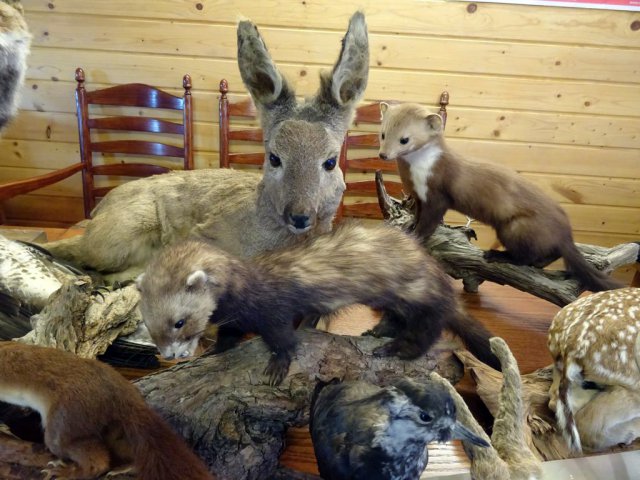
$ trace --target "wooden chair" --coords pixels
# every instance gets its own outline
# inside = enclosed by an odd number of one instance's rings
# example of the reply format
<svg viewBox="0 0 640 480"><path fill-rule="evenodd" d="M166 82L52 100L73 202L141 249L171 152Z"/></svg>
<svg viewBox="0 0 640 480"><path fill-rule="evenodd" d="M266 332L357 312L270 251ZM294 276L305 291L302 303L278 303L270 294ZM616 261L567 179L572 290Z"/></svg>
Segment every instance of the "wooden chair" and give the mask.
<svg viewBox="0 0 640 480"><path fill-rule="evenodd" d="M158 164L113 162L94 166L94 153L98 153L118 155L136 155L163 156L182 159L180 168L193 169L193 130L191 80L189 74L183 77L184 96L178 97L150 86L136 83L123 85L92 91L85 91L85 72L79 67L74 74L77 82L76 99L81 161L45 175L0 185L0 202L51 185L82 171L84 214L88 218L98 198L103 197L114 185L96 188L94 178L98 175L140 177L171 171L169 167ZM107 115L90 116L90 105L174 110L182 112L180 124L165 119L139 116ZM105 131L131 132L136 135L149 134L164 134L163 139L168 138L166 134L178 136L180 145L170 145L165 143L134 139L101 141L92 141L92 132L96 135ZM0 223L4 219L0 212Z"/></svg>
<svg viewBox="0 0 640 480"><path fill-rule="evenodd" d="M264 161L263 134L261 129L255 126L231 130L230 125L232 119L236 118L240 120L256 120L257 112L255 106L250 98L237 102L230 102L228 98L228 83L226 79L221 79L219 86L219 160L221 168L230 168L234 166L251 166L261 168ZM242 142L242 145L248 145L255 150L259 145L262 151L249 151L231 152L232 148L236 146L236 142Z"/></svg>
<svg viewBox="0 0 640 480"><path fill-rule="evenodd" d="M83 190L85 215L88 219L97 199L105 196L115 185L95 187L94 177L98 175L111 176L144 177L171 171L170 167L148 163L126 163L117 161L94 166L94 153L125 155L141 155L159 157L171 157L183 159L181 167L187 170L193 169L193 146L191 79L188 74L183 77L183 97L175 96L151 86L137 83L121 85L100 90L86 91L84 71L78 67L75 77L77 82L76 101L81 159L83 166ZM90 116L89 110L91 105L177 110L182 112L182 124L160 118L115 115L98 117ZM92 141L91 132L97 130L107 130L125 132L145 132L149 133L179 135L181 146L146 140L122 140Z"/></svg>
<svg viewBox="0 0 640 480"><path fill-rule="evenodd" d="M378 205L374 175L377 169L397 179L398 172L396 162L383 161L378 157L377 152L379 145L379 134L376 128L376 133L356 133L348 132L341 151L339 164L344 174L347 188L337 215L338 220L343 217L352 217L382 219L382 214ZM379 102L374 103L359 107L356 111L354 120L355 128L381 124L381 118ZM394 181L387 178L385 182L385 187L391 196L402 197L402 185L398 179ZM445 90L440 97L440 108L438 113L442 116L444 125L446 125L447 113L446 108L449 102L449 94ZM360 174L366 174L372 178L365 181ZM358 197L356 201L346 201L351 198Z"/></svg>

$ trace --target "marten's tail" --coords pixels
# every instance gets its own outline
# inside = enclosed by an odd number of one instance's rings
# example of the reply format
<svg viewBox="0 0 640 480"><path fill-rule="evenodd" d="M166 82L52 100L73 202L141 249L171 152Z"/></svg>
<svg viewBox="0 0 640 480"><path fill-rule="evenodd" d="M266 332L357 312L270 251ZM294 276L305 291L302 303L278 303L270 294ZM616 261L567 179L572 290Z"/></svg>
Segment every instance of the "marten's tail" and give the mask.
<svg viewBox="0 0 640 480"><path fill-rule="evenodd" d="M137 414L131 416L131 421L122 423L125 433L134 450L135 459L134 460L137 471L137 477L141 480L211 480L215 479L209 472L200 458L195 455L180 436L175 433L161 417L148 408L144 408Z"/></svg>
<svg viewBox="0 0 640 480"><path fill-rule="evenodd" d="M469 351L481 361L499 371L501 367L498 358L492 353L489 340L490 338L495 336L477 320L471 316L458 304L455 314L450 317L447 327L460 336Z"/></svg>
<svg viewBox="0 0 640 480"><path fill-rule="evenodd" d="M588 263L577 248L573 242L568 242L562 246L562 257L564 258L567 268L575 275L585 288L594 292L616 289L624 287L621 283L611 278Z"/></svg>
<svg viewBox="0 0 640 480"><path fill-rule="evenodd" d="M566 362L563 366L559 383L559 389L556 404L556 417L558 425L569 447L572 452L580 453L582 449L580 436L576 426L574 416L570 406L568 393L569 383L567 366Z"/></svg>

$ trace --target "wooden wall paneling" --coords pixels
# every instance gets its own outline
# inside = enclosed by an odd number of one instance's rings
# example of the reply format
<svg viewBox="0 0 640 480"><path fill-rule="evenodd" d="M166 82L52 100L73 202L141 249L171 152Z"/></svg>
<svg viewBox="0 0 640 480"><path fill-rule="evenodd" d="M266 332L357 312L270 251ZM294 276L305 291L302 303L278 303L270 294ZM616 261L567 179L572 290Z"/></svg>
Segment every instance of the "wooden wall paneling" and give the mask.
<svg viewBox="0 0 640 480"><path fill-rule="evenodd" d="M426 29L419 35L395 35L371 33L369 37L372 66L407 70L416 65L434 71L523 76L546 78L598 80L620 83L638 81L635 50L584 46L519 43L491 40L474 40L452 37L434 36ZM29 24L34 34L34 45L40 47L73 48L81 43L83 49L170 55L183 55L196 57L236 59L235 25L177 21L169 21L112 17L96 17L89 23L85 22L85 15L70 14L65 16L59 15L52 24L50 13L32 12L28 16ZM343 33L329 30L294 30L267 26L259 30L270 47L270 53L277 62L331 64L335 57L336 45ZM311 34L316 41L310 44L306 39Z"/></svg>
<svg viewBox="0 0 640 480"><path fill-rule="evenodd" d="M549 43L624 46L637 47L637 36L628 27L637 18L637 12L616 12L605 10L573 9L499 4L474 4L476 8L468 8L471 2L428 2L412 0L397 0L392 8L376 0L363 0L356 2L329 3L325 1L307 2L272 1L269 9L251 0L224 2L213 0L203 0L196 2L185 2L173 0L155 0L153 10L145 0L112 0L108 2L77 0L22 0L27 12L37 11L52 14L80 13L90 15L122 16L125 11L128 17L148 19L181 20L235 24L240 14L259 24L298 28L302 25L308 28L344 29L351 14L358 8L366 12L369 31L378 32L423 34L426 30L439 35L476 38L494 38L527 41L545 41Z"/></svg>
<svg viewBox="0 0 640 480"><path fill-rule="evenodd" d="M433 72L426 70L397 70L377 68L373 66L370 72L366 98L392 98L401 101L420 101L426 93L447 90L455 93L456 105L503 109L516 109L564 113L568 112L603 115L635 115L640 109L640 90L637 85L619 84L605 84L571 80L558 80L551 82L543 78L536 78ZM220 78L227 78L231 84L242 85L235 60L186 57L103 51L98 56L92 50L78 50L70 57L66 49L42 48L32 50L28 78L35 80L49 80L53 77L59 78L82 64L88 78L100 83L125 83L137 81L154 85L163 89L176 85L175 76L180 82L182 73L190 70L194 83L200 89L215 91ZM311 94L317 89L319 72L329 66L280 64L280 70L293 81L299 94Z"/></svg>

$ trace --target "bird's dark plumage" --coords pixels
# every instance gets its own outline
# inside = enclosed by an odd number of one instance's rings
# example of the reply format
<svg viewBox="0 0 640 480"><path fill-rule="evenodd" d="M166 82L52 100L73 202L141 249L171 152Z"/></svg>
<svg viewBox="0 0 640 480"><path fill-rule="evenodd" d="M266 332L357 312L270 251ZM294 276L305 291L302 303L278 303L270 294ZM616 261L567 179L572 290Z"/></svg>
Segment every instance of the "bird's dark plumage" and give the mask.
<svg viewBox="0 0 640 480"><path fill-rule="evenodd" d="M425 386L403 379L389 387L383 388L361 381L321 384L317 387L312 400L310 430L321 476L326 480L350 479L355 480L403 480L418 479L428 462L427 443L434 441L445 441L456 438L463 438L484 446L488 445L456 421L456 409L450 394L436 385Z"/></svg>

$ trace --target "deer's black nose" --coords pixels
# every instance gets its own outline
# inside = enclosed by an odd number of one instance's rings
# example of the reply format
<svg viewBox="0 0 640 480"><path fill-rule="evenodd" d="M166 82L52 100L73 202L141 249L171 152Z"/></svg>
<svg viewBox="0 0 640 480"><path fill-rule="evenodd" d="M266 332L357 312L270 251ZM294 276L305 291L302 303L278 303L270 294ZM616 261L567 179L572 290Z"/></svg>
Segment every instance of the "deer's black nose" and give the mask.
<svg viewBox="0 0 640 480"><path fill-rule="evenodd" d="M289 222L294 228L299 229L304 229L310 227L310 217L306 215L289 214Z"/></svg>
<svg viewBox="0 0 640 480"><path fill-rule="evenodd" d="M387 160L388 159L387 155L383 153L379 153L379 157L383 160Z"/></svg>

